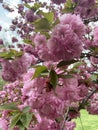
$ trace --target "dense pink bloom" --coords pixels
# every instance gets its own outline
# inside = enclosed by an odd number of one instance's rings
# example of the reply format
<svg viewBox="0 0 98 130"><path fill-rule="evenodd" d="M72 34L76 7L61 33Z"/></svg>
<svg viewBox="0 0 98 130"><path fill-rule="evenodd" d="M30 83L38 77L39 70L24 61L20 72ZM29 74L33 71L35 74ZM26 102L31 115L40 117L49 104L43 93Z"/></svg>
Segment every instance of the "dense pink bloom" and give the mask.
<svg viewBox="0 0 98 130"><path fill-rule="evenodd" d="M40 96L38 96L38 97L35 101L34 103L33 101L33 108L38 110L38 111L42 117L46 117L50 119L55 119L60 116L61 116L62 112L62 105L61 100L60 100L55 96L52 94L48 94L50 93L46 94L48 93L44 94Z"/></svg>
<svg viewBox="0 0 98 130"><path fill-rule="evenodd" d="M26 10L25 14L25 18L27 22L33 22L36 18L34 15L34 11L32 10Z"/></svg>
<svg viewBox="0 0 98 130"><path fill-rule="evenodd" d="M2 78L7 81L15 81L17 76L17 72L16 74L15 72L11 67L11 63L8 61L4 61L2 64L2 69L3 67L2 74Z"/></svg>
<svg viewBox="0 0 98 130"><path fill-rule="evenodd" d="M76 123L74 122L67 122L66 121L64 130L74 130L75 126L76 128Z"/></svg>
<svg viewBox="0 0 98 130"><path fill-rule="evenodd" d="M38 126L35 126L35 128L31 130L60 130L60 128L59 123L58 125L55 121L44 118L43 118L41 122L36 125Z"/></svg>
<svg viewBox="0 0 98 130"><path fill-rule="evenodd" d="M46 37L43 35L36 34L35 38L34 39L35 46L40 46L44 44L46 44Z"/></svg>
<svg viewBox="0 0 98 130"><path fill-rule="evenodd" d="M98 27L97 25L94 29L94 46L98 46Z"/></svg>
<svg viewBox="0 0 98 130"><path fill-rule="evenodd" d="M78 37L73 31L70 26L71 25L64 25L58 24L60 25L57 25L53 32L53 34L51 38L48 42L47 45L49 49L49 50L54 57L55 62L56 61L63 60L70 60L74 58L78 58L80 56L82 49L82 43L80 39Z"/></svg>
<svg viewBox="0 0 98 130"><path fill-rule="evenodd" d="M8 122L4 119L0 118L0 129L4 130L8 130Z"/></svg>
<svg viewBox="0 0 98 130"><path fill-rule="evenodd" d="M92 103L91 102L90 107L89 107L86 109L90 112L89 113L94 115L98 115L98 101Z"/></svg>
<svg viewBox="0 0 98 130"><path fill-rule="evenodd" d="M35 56L36 58L37 54L37 53L35 49L32 45L28 44L27 44L21 48L25 51L23 52L25 52Z"/></svg>
<svg viewBox="0 0 98 130"><path fill-rule="evenodd" d="M30 79L29 78L28 76L26 81L24 81L24 83L23 90L22 90L25 95L27 90L25 89L35 89L38 93L42 93L43 91L44 88L45 90L46 83L46 79L42 77L33 79L34 80ZM32 71L31 74L30 75L32 75ZM30 76L30 77L31 77L32 76ZM24 79L25 79L25 78L24 77ZM40 86L40 87L39 88L39 86Z"/></svg>
<svg viewBox="0 0 98 130"><path fill-rule="evenodd" d="M32 110L33 109L39 110L37 111L39 112L41 116L46 116L46 117L54 119L55 118L58 116L60 116L59 110L60 112L61 110L61 101L52 94L47 93L49 94L47 94L45 91L46 87L46 80L43 78L40 78L32 80L31 81L29 80L26 82L25 83L22 90L22 95L24 96L22 96L24 104L26 104L30 106L31 106Z"/></svg>
<svg viewBox="0 0 98 130"><path fill-rule="evenodd" d="M78 0L80 1L76 0L72 0L80 6L85 6L86 7L91 5L95 3L95 0Z"/></svg>
<svg viewBox="0 0 98 130"><path fill-rule="evenodd" d="M21 100L21 83L19 81L15 81L15 82L7 84L3 87L3 91L0 92L1 93L0 97L1 97L0 101L1 103L5 100L7 101L5 102L9 102L7 103L12 102L13 102Z"/></svg>
<svg viewBox="0 0 98 130"><path fill-rule="evenodd" d="M23 81L24 83L30 81L33 75L34 75L35 69L31 68L32 69L28 69L27 73L23 75Z"/></svg>
<svg viewBox="0 0 98 130"><path fill-rule="evenodd" d="M98 114L98 93L95 93L91 99L90 104L87 108L87 109L89 113L94 115Z"/></svg>
<svg viewBox="0 0 98 130"><path fill-rule="evenodd" d="M88 39L87 38L84 42L85 44L84 45L84 49L91 49L89 48L93 46L93 41L92 41Z"/></svg>
<svg viewBox="0 0 98 130"><path fill-rule="evenodd" d="M92 64L96 64L97 66L98 62L98 58L92 57L90 57L90 60Z"/></svg>
<svg viewBox="0 0 98 130"><path fill-rule="evenodd" d="M32 106L32 104L35 99L37 94L35 93L37 93L37 89L35 88L34 87L34 81L28 81L27 83L26 81L22 89L22 97L23 103L28 105L31 106Z"/></svg>
<svg viewBox="0 0 98 130"><path fill-rule="evenodd" d="M41 60L42 58L42 60L47 62L48 61L53 61L51 62L56 61L57 61L57 60L54 54L50 52L50 51L46 45L45 46L40 49L39 48L38 55Z"/></svg>
<svg viewBox="0 0 98 130"><path fill-rule="evenodd" d="M51 38L47 41L46 42L46 37L42 35L37 34L34 39L35 47L35 48L37 51L39 58L45 61L53 61L66 60L70 60L74 58L79 58L80 54L81 56L82 46L82 37L85 33L85 27L79 16L68 14L66 15L62 15L60 18L60 24L56 25L54 29L53 27Z"/></svg>
<svg viewBox="0 0 98 130"><path fill-rule="evenodd" d="M35 63L36 62L36 58L32 55L30 55L26 53L23 55L23 56L14 60L4 60L2 63L2 68L3 68L2 72L2 76L4 80L9 81L14 81L19 78L21 78L21 75L27 72L27 70L30 66L30 65Z"/></svg>
<svg viewBox="0 0 98 130"><path fill-rule="evenodd" d="M84 25L82 20L79 15L72 14L74 15L70 14L65 14L61 16L60 19L60 23L64 25L66 24L70 25L71 29L72 27L73 32L77 34L80 38L85 34L85 25Z"/></svg>
<svg viewBox="0 0 98 130"><path fill-rule="evenodd" d="M62 81L62 85L64 86L60 87L58 85L57 92L58 97L64 101L66 105L68 105L72 103L72 102L76 102L80 100L79 91L80 91L78 87L78 81L77 77L72 77L74 78L67 78L63 80Z"/></svg>
<svg viewBox="0 0 98 130"><path fill-rule="evenodd" d="M2 91L4 90L0 91L0 98L4 98L6 95L6 91Z"/></svg>
<svg viewBox="0 0 98 130"><path fill-rule="evenodd" d="M78 89L79 87L79 95L81 98L85 98L86 97L88 93L88 89L86 85L84 84L80 84L82 85L79 85Z"/></svg>
<svg viewBox="0 0 98 130"><path fill-rule="evenodd" d="M74 10L75 15L76 14L80 14L81 17L86 19L92 17L96 16L96 15L98 12L97 6L96 5L96 1L94 0L78 0L80 1L76 0L73 0L77 5L75 9Z"/></svg>
<svg viewBox="0 0 98 130"><path fill-rule="evenodd" d="M53 58L58 61L59 60L70 60L74 58L78 58L81 54L82 48L82 40L81 40L83 35L85 34L85 27L79 16L68 14L64 15L63 14L60 18L60 24L56 25L56 27L54 28L50 39L48 40L47 45L50 52L54 57Z"/></svg>
<svg viewBox="0 0 98 130"><path fill-rule="evenodd" d="M44 35L36 34L34 39L35 49L36 53L37 52L39 59L47 61L54 59L53 56L47 47L47 41L45 36Z"/></svg>
<svg viewBox="0 0 98 130"><path fill-rule="evenodd" d="M76 102L80 100L79 91L78 86L78 82L76 78L67 78L69 79L64 79L62 83L63 86L61 87L58 86L56 90L56 93L59 98L63 101L64 101L66 106L69 106L72 102Z"/></svg>
<svg viewBox="0 0 98 130"><path fill-rule="evenodd" d="M82 86L82 83L81 85L77 85L79 84L78 79L77 77L72 77L74 78L67 78L62 80L61 83L61 87L59 86L57 86L56 91L56 93L58 97L59 98L63 101L61 102L64 102L65 106L70 106L72 103L81 101L86 95L88 91L87 90L86 86ZM80 92L84 91L83 92L83 93Z"/></svg>
<svg viewBox="0 0 98 130"><path fill-rule="evenodd" d="M42 94L46 86L46 79L41 77L40 78L36 78L32 80L31 79L34 73L34 70L30 70L25 76L24 74L24 79L23 77L24 83L22 90L21 88L22 93L22 97L23 103L27 105L32 106L34 101L37 99L40 94ZM33 107L32 108L33 110Z"/></svg>
<svg viewBox="0 0 98 130"><path fill-rule="evenodd" d="M64 85L68 87L72 86L75 85L73 86L78 86L78 78L76 77L72 77L74 78L66 78L64 81Z"/></svg>

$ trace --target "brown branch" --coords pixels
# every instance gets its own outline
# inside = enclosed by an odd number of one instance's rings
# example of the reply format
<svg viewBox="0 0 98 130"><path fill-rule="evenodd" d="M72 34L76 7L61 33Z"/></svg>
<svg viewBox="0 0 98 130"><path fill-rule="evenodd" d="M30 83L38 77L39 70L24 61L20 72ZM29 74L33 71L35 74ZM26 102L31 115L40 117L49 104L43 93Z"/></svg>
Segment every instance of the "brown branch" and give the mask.
<svg viewBox="0 0 98 130"><path fill-rule="evenodd" d="M66 112L63 117L63 121L61 127L61 129L59 130L64 130L65 125L66 121L67 117L68 119L69 108L68 106L67 112Z"/></svg>
<svg viewBox="0 0 98 130"><path fill-rule="evenodd" d="M91 94L90 92L84 100L83 100L78 109L79 112L84 104L85 106L85 104L89 99L97 90L95 87L91 92Z"/></svg>
<svg viewBox="0 0 98 130"><path fill-rule="evenodd" d="M87 24L91 22L95 22L98 21L98 16L94 16L96 17L86 18L88 19L83 19L85 25L86 24Z"/></svg>

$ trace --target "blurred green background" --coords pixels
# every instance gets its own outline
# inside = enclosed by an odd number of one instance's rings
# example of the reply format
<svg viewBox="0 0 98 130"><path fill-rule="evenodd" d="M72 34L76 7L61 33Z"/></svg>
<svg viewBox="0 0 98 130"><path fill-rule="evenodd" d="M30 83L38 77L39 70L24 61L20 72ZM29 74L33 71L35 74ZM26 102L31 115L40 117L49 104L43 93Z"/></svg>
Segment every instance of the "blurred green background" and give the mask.
<svg viewBox="0 0 98 130"><path fill-rule="evenodd" d="M78 117L75 121L77 125L78 126L74 129L77 130L98 130L98 115L93 115L87 114L89 113L85 110L81 110L81 115L79 119Z"/></svg>

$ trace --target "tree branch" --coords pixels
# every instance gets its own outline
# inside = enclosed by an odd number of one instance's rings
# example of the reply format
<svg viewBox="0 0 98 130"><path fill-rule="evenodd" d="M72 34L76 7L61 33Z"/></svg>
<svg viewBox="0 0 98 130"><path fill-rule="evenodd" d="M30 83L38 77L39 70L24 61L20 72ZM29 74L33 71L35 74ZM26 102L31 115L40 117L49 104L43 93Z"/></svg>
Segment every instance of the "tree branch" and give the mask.
<svg viewBox="0 0 98 130"><path fill-rule="evenodd" d="M66 121L67 117L68 119L69 108L68 106L67 112L66 112L63 117L63 121L61 127L61 129L59 130L64 130L65 125Z"/></svg>

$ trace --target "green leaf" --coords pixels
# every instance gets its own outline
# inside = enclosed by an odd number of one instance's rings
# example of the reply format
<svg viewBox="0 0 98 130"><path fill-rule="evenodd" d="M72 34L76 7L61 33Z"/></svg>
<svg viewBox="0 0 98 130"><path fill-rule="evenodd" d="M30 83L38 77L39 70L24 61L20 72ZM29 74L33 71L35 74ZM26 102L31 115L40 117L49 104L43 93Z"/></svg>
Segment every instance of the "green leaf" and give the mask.
<svg viewBox="0 0 98 130"><path fill-rule="evenodd" d="M30 123L32 119L32 113L26 112L28 113L23 113L21 116L20 120L22 123L24 127L28 129Z"/></svg>
<svg viewBox="0 0 98 130"><path fill-rule="evenodd" d="M24 39L23 41L24 43L31 44L33 42L29 39Z"/></svg>
<svg viewBox="0 0 98 130"><path fill-rule="evenodd" d="M85 62L77 62L73 64L73 68L71 69L77 68L81 65L85 64L83 63Z"/></svg>
<svg viewBox="0 0 98 130"><path fill-rule="evenodd" d="M96 81L98 78L98 74L92 74L90 78L92 81Z"/></svg>
<svg viewBox="0 0 98 130"><path fill-rule="evenodd" d="M0 105L0 110L14 110L19 111L19 108L13 103L7 103L9 104Z"/></svg>
<svg viewBox="0 0 98 130"><path fill-rule="evenodd" d="M31 6L29 4L25 4L23 5L29 9L31 9Z"/></svg>
<svg viewBox="0 0 98 130"><path fill-rule="evenodd" d="M27 106L23 108L23 113L29 112L30 110L30 106Z"/></svg>
<svg viewBox="0 0 98 130"><path fill-rule="evenodd" d="M11 57L13 56L11 52L5 51L7 52L0 52L0 57L6 59L13 59Z"/></svg>
<svg viewBox="0 0 98 130"><path fill-rule="evenodd" d="M57 67L62 67L68 65L70 65L78 61L79 60L71 60L69 61L62 61L57 64Z"/></svg>
<svg viewBox="0 0 98 130"><path fill-rule="evenodd" d="M0 53L0 57L6 59L14 59L15 57L19 57L23 55L23 52L21 51L17 51L14 49L10 49L10 50L3 52Z"/></svg>
<svg viewBox="0 0 98 130"><path fill-rule="evenodd" d="M52 69L51 68L50 75L50 83L53 87L54 91L56 87L58 82L58 76L54 70Z"/></svg>
<svg viewBox="0 0 98 130"><path fill-rule="evenodd" d="M51 37L49 33L47 32L40 32L40 34L45 35L48 40L50 37Z"/></svg>
<svg viewBox="0 0 98 130"><path fill-rule="evenodd" d="M41 3L35 2L37 3L33 3L35 4L30 8L34 10L33 11L37 12L36 11L43 5Z"/></svg>
<svg viewBox="0 0 98 130"><path fill-rule="evenodd" d="M76 7L76 3L75 3L71 0L67 0L65 4L65 8L63 10L64 14L65 13L73 12L75 7Z"/></svg>
<svg viewBox="0 0 98 130"><path fill-rule="evenodd" d="M27 125L27 118L26 113L23 113L21 116L20 120L25 128L29 127Z"/></svg>
<svg viewBox="0 0 98 130"><path fill-rule="evenodd" d="M41 11L37 12L41 14L45 17L43 18L46 18L50 23L54 22L54 13L52 12L46 12L48 13Z"/></svg>
<svg viewBox="0 0 98 130"><path fill-rule="evenodd" d="M33 23L35 27L36 31L49 31L50 30L50 26L49 21L45 18L41 18L43 19L39 19L34 22Z"/></svg>
<svg viewBox="0 0 98 130"><path fill-rule="evenodd" d="M48 70L47 72L43 72L39 75L42 75L40 76L46 78L49 74Z"/></svg>
<svg viewBox="0 0 98 130"><path fill-rule="evenodd" d="M39 77L41 74L42 73L48 72L47 67L45 66L38 66L35 71L34 75L33 75L32 79Z"/></svg>
<svg viewBox="0 0 98 130"><path fill-rule="evenodd" d="M16 125L18 126L20 130L25 130L25 127L21 124L23 123Z"/></svg>
<svg viewBox="0 0 98 130"><path fill-rule="evenodd" d="M16 113L12 118L11 120L10 129L11 130L15 127L17 123L20 119L21 115L21 113Z"/></svg>
<svg viewBox="0 0 98 130"><path fill-rule="evenodd" d="M16 126L18 126L20 130L25 130L25 128L20 120L19 118L19 120L16 124Z"/></svg>
<svg viewBox="0 0 98 130"><path fill-rule="evenodd" d="M56 19L52 25L52 28L61 22L60 21L59 19L58 19Z"/></svg>
<svg viewBox="0 0 98 130"><path fill-rule="evenodd" d="M47 13L43 13L43 15L51 24L54 20L54 13L53 12L49 12Z"/></svg>
<svg viewBox="0 0 98 130"><path fill-rule="evenodd" d="M23 52L21 51L17 51L13 49L10 49L10 51L12 54L13 55L16 57L19 57L23 55Z"/></svg>

